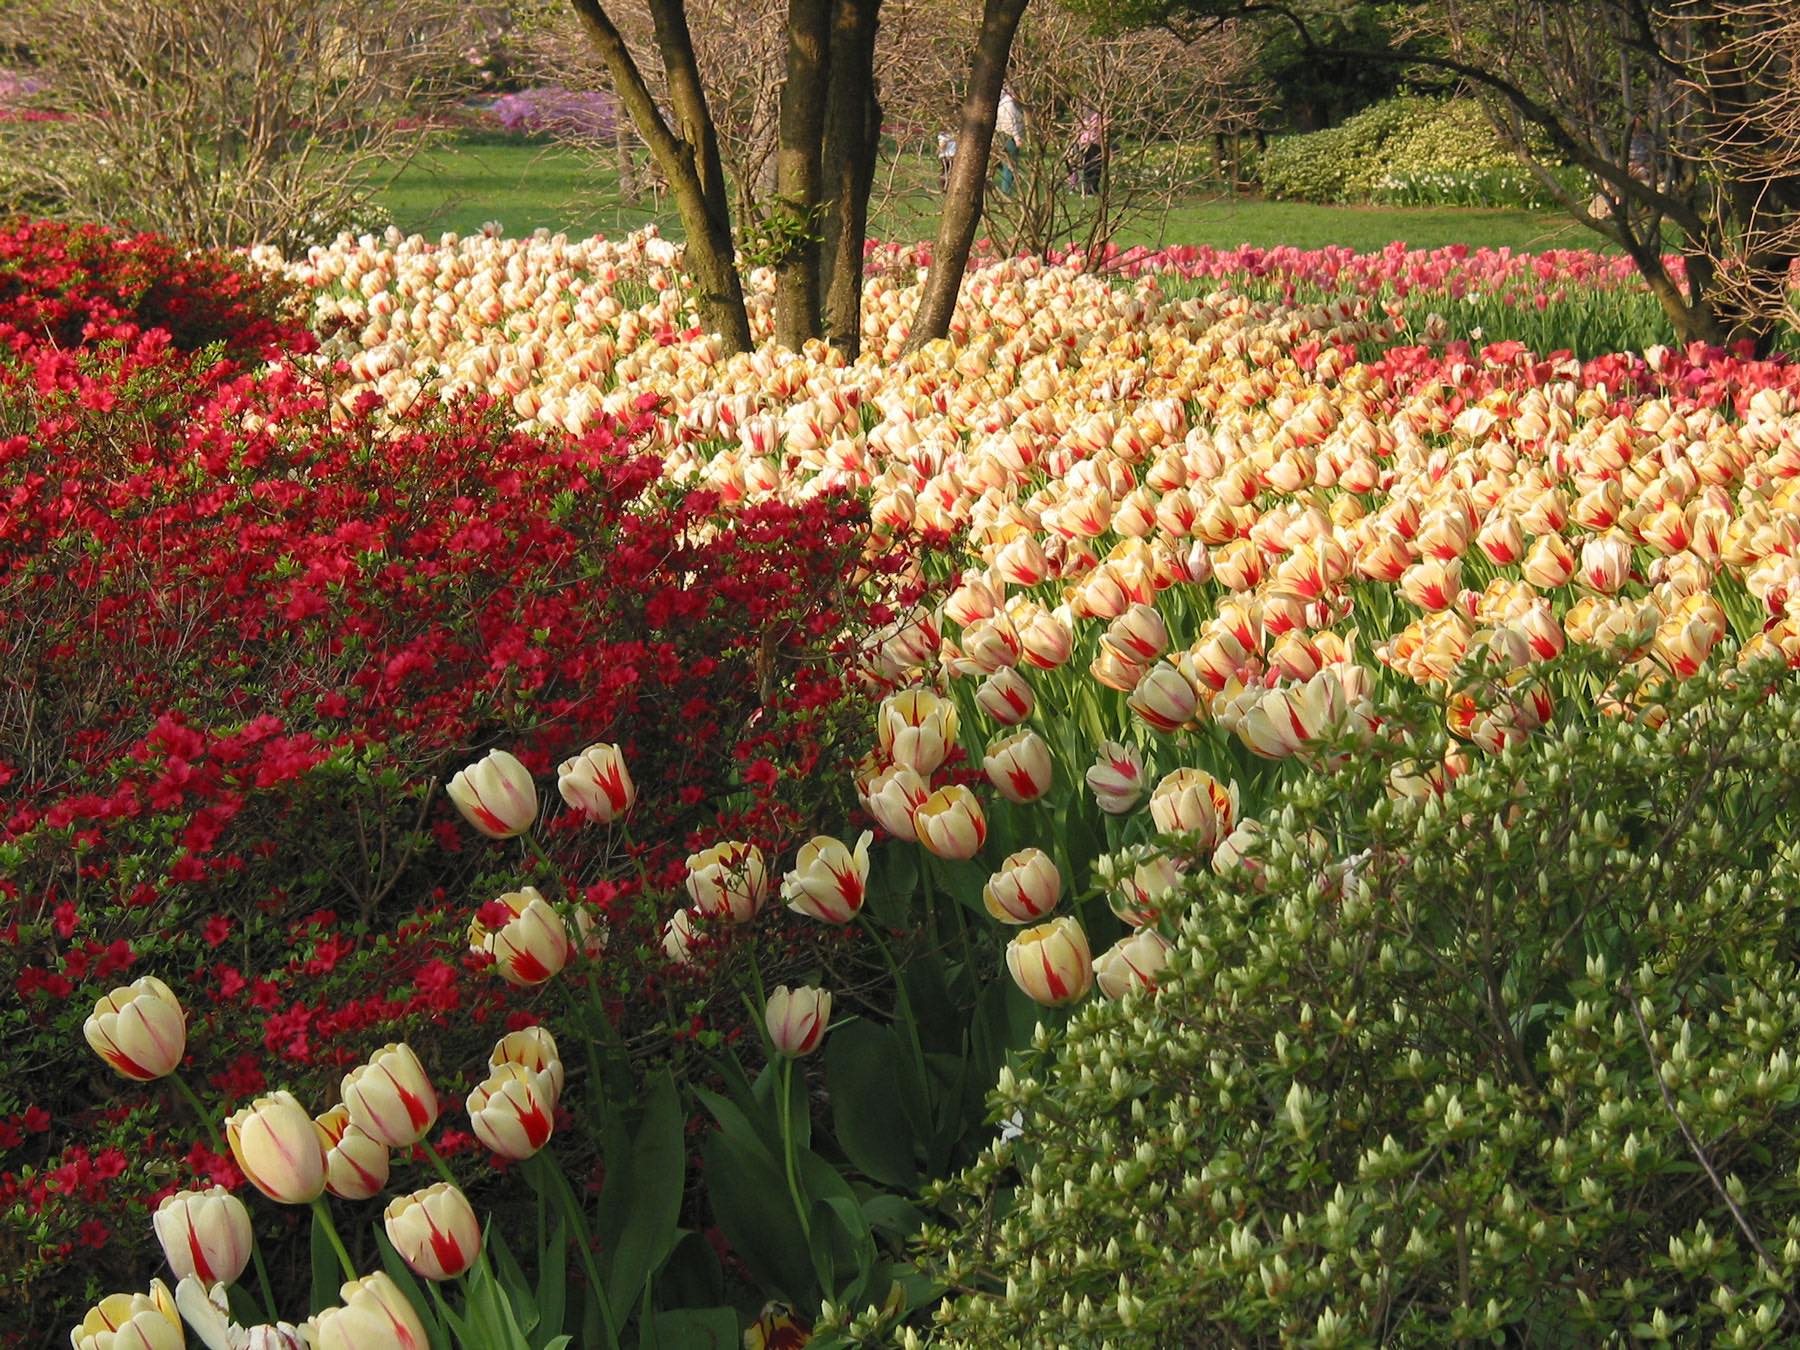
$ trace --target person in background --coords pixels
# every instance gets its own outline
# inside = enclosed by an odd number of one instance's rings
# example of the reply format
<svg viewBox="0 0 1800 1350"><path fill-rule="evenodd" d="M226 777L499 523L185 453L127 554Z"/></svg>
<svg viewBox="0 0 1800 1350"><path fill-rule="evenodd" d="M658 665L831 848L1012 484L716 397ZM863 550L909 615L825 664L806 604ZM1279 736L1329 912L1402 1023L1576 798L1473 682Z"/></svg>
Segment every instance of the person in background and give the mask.
<svg viewBox="0 0 1800 1350"><path fill-rule="evenodd" d="M1084 197L1099 192L1106 155L1107 121L1100 109L1092 106L1084 115L1078 125L1074 149L1071 183Z"/></svg>
<svg viewBox="0 0 1800 1350"><path fill-rule="evenodd" d="M952 165L957 152L958 142L956 134L952 132L940 131L937 135L937 156L940 168L940 190L948 191Z"/></svg>
<svg viewBox="0 0 1800 1350"><path fill-rule="evenodd" d="M995 130L995 145L998 167L997 186L1000 193L1011 196L1015 186L1017 161L1024 135L1024 115L1009 86L1003 86L996 113Z"/></svg>
<svg viewBox="0 0 1800 1350"><path fill-rule="evenodd" d="M1648 186L1654 185L1655 173L1655 139L1642 114L1635 114L1632 119L1627 146L1628 162L1628 172L1633 179Z"/></svg>

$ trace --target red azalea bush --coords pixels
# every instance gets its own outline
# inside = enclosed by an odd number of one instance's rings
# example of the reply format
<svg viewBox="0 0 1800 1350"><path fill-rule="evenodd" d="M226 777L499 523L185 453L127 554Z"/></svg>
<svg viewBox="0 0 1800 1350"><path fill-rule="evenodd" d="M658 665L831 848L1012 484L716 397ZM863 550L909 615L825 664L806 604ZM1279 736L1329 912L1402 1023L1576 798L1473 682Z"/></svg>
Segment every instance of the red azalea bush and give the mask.
<svg viewBox="0 0 1800 1350"><path fill-rule="evenodd" d="M0 1257L11 1272L7 1329L55 1332L96 1289L135 1286L151 1259L147 1208L193 1179L242 1180L166 1084L127 1090L85 1048L80 1023L106 989L153 972L181 990L191 1017L187 1075L220 1115L259 1090L285 1086L322 1111L346 1069L384 1041L406 1038L444 1070L477 1068L502 1024L536 1020L531 996L507 990L467 949L470 916L503 890L566 878L607 934L601 986L611 1021L633 1045L661 1054L709 1026L705 963L669 974L658 936L687 850L728 837L759 841L770 858L844 805L850 725L865 721L832 650L889 613L849 578L900 572L898 556L866 563L863 507L834 497L720 513L715 497L663 485L658 460L636 451L642 417L572 437L521 432L487 402L420 407L396 419L334 405L329 392L284 364L253 374L114 315L77 347L37 340L24 323L0 333L0 655L11 673L0 711L0 921L16 1001L1 1016L13 1070L0 1083ZM559 760L598 740L620 743L640 793L630 836L546 812L554 874L464 827L440 789L447 776L494 745L514 751L546 786ZM47 315L62 302L14 287L7 313ZM65 313L103 310L88 282L70 282ZM13 277L61 274L62 262L16 266Z"/></svg>

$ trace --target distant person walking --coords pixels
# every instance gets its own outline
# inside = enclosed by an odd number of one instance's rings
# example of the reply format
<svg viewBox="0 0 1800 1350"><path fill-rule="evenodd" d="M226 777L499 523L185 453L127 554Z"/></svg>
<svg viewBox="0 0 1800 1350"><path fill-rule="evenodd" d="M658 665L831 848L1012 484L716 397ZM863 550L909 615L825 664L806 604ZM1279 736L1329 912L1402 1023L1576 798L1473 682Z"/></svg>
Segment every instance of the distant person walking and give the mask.
<svg viewBox="0 0 1800 1350"><path fill-rule="evenodd" d="M952 132L940 131L937 135L937 157L940 167L940 190L948 192L952 166L958 150L958 137Z"/></svg>
<svg viewBox="0 0 1800 1350"><path fill-rule="evenodd" d="M1024 115L1010 87L1004 85L996 112L995 131L995 147L998 153L997 188L1002 195L1012 195L1015 187L1018 157L1024 138Z"/></svg>
<svg viewBox="0 0 1800 1350"><path fill-rule="evenodd" d="M1647 186L1655 186L1655 138L1641 113L1632 118L1627 146L1628 172L1633 179Z"/></svg>

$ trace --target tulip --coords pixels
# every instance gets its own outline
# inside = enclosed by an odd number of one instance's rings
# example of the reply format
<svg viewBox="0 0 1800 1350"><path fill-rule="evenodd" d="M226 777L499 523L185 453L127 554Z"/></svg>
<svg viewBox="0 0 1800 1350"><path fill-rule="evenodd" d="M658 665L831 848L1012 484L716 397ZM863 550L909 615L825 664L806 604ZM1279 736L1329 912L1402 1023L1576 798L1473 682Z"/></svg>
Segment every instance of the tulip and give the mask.
<svg viewBox="0 0 1800 1350"><path fill-rule="evenodd" d="M564 1084L564 1069L553 1034L543 1025L532 1025L509 1033L496 1042L489 1060L490 1069L498 1069L507 1064L514 1064L549 1075L554 1093L559 1097Z"/></svg>
<svg viewBox="0 0 1800 1350"><path fill-rule="evenodd" d="M414 1052L406 1044L392 1043L378 1050L367 1063L355 1069L342 1080L342 1096L351 1120L366 1134L392 1148L408 1148L422 1140L438 1119L439 1107L434 1087Z"/></svg>
<svg viewBox="0 0 1800 1350"><path fill-rule="evenodd" d="M1015 983L1029 998L1043 1006L1062 1006L1084 997L1093 985L1094 971L1086 935L1078 921L1067 916L1019 932L1008 944L1005 961Z"/></svg>
<svg viewBox="0 0 1800 1350"><path fill-rule="evenodd" d="M419 1276L435 1282L452 1278L468 1270L479 1256L482 1241L479 1221L463 1192L447 1182L441 1182L391 1201L384 1213L384 1226L388 1239L409 1268Z"/></svg>
<svg viewBox="0 0 1800 1350"><path fill-rule="evenodd" d="M784 876L781 894L792 911L832 924L844 924L853 919L863 906L870 866L869 853L872 832L862 832L853 851L831 836L817 836L799 849L794 870Z"/></svg>
<svg viewBox="0 0 1800 1350"><path fill-rule="evenodd" d="M484 835L493 838L511 838L522 834L535 820L538 807L535 785L529 773L517 758L504 750L493 750L476 763L461 770L453 776L447 788L448 795L468 822Z"/></svg>
<svg viewBox="0 0 1800 1350"><path fill-rule="evenodd" d="M351 1121L347 1107L340 1104L314 1119L314 1126L326 1155L326 1190L341 1199L360 1200L371 1198L386 1187L390 1173L390 1150L386 1144L372 1137Z"/></svg>
<svg viewBox="0 0 1800 1350"><path fill-rule="evenodd" d="M179 1314L172 1294L162 1280L153 1280L148 1293L115 1293L104 1298L90 1309L80 1324L70 1332L72 1350L183 1350L185 1339Z"/></svg>
<svg viewBox="0 0 1800 1350"><path fill-rule="evenodd" d="M261 1192L281 1204L306 1204L317 1198L325 1188L325 1152L311 1117L289 1092L281 1091L259 1097L226 1120L226 1140L240 1170Z"/></svg>
<svg viewBox="0 0 1800 1350"><path fill-rule="evenodd" d="M1010 613L1020 640L1023 657L1026 662L1041 669L1053 670L1068 662L1073 647L1073 636L1069 623L1055 613L1034 605L1028 608L1016 605Z"/></svg>
<svg viewBox="0 0 1800 1350"><path fill-rule="evenodd" d="M905 765L893 765L876 775L869 783L863 798L864 805L884 831L893 837L909 842L915 841L917 836L913 821L916 810L930 795L930 788L919 774Z"/></svg>
<svg viewBox="0 0 1800 1350"><path fill-rule="evenodd" d="M1194 688L1176 667L1166 662L1159 662L1147 671L1127 699L1128 708L1154 730L1165 733L1178 731L1195 717L1199 704Z"/></svg>
<svg viewBox="0 0 1800 1350"><path fill-rule="evenodd" d="M107 1064L123 1076L138 1081L150 1081L170 1074L180 1063L185 1052L186 1035L185 1012L176 996L162 980L146 976L127 986L118 987L96 1002L93 1014L86 1019L83 1030L88 1043Z"/></svg>
<svg viewBox="0 0 1800 1350"><path fill-rule="evenodd" d="M1097 682L1105 687L1128 693L1134 690L1146 674L1146 667L1123 657L1112 647L1103 647L1090 664L1089 673Z"/></svg>
<svg viewBox="0 0 1800 1350"><path fill-rule="evenodd" d="M339 1296L344 1306L327 1309L309 1322L307 1339L311 1350L426 1350L431 1341L407 1298L386 1274L379 1272L342 1285Z"/></svg>
<svg viewBox="0 0 1800 1350"><path fill-rule="evenodd" d="M547 1142L553 1130L558 1091L557 1080L547 1071L536 1071L511 1063L502 1065L472 1091L465 1102L475 1135L492 1153L516 1162L532 1156Z"/></svg>
<svg viewBox="0 0 1800 1350"><path fill-rule="evenodd" d="M1610 534L1588 540L1583 544L1578 577L1585 586L1597 592L1610 595L1620 589L1629 575L1632 559L1632 548L1629 540L1618 534Z"/></svg>
<svg viewBox="0 0 1800 1350"><path fill-rule="evenodd" d="M511 916L498 928L490 931L478 917L470 924L469 937L471 951L493 956L497 972L509 983L522 988L540 984L555 976L574 954L567 927L558 911L531 885L500 896L494 903L505 907Z"/></svg>
<svg viewBox="0 0 1800 1350"><path fill-rule="evenodd" d="M784 985L772 990L765 1007L765 1023L775 1053L788 1058L802 1057L817 1049L828 1027L832 1002L831 993L814 987L792 989Z"/></svg>
<svg viewBox="0 0 1800 1350"><path fill-rule="evenodd" d="M977 703L998 723L1008 726L1017 725L1031 715L1035 705L1035 697L1030 683L1013 668L1003 668L989 675L978 688L976 694Z"/></svg>
<svg viewBox="0 0 1800 1350"><path fill-rule="evenodd" d="M1235 783L1228 788L1206 771L1184 766L1164 776L1152 793L1149 803L1152 817L1158 829L1167 834L1191 834L1197 836L1200 849L1209 853L1219 841L1231 832L1238 813L1238 793Z"/></svg>
<svg viewBox="0 0 1800 1350"><path fill-rule="evenodd" d="M887 697L879 707L877 722L878 737L882 752L890 761L906 766L927 777L944 763L957 738L959 718L955 705L926 689L915 688Z"/></svg>
<svg viewBox="0 0 1800 1350"><path fill-rule="evenodd" d="M218 1282L209 1287L193 1277L184 1277L178 1282L174 1301L179 1312L208 1350L307 1350L300 1327L284 1322L246 1328L236 1324L231 1317L226 1285Z"/></svg>
<svg viewBox="0 0 1800 1350"><path fill-rule="evenodd" d="M241 1200L219 1185L205 1190L185 1191L164 1197L152 1217L153 1228L176 1279L194 1278L207 1285L234 1283L248 1265L254 1240L249 1213Z"/></svg>
<svg viewBox="0 0 1800 1350"><path fill-rule="evenodd" d="M1049 746L1036 731L1022 730L990 744L984 758L984 768L990 781L1004 798L1016 804L1025 804L1040 798L1052 784L1053 766Z"/></svg>
<svg viewBox="0 0 1800 1350"><path fill-rule="evenodd" d="M1055 909L1061 897L1062 880L1054 861L1039 848L1028 847L1008 856L983 888L983 902L989 913L998 921L1009 924L1029 923L1043 918Z"/></svg>
<svg viewBox="0 0 1800 1350"><path fill-rule="evenodd" d="M1108 998L1117 999L1132 991L1153 991L1157 986L1157 978L1166 964L1169 947L1168 942L1152 929L1144 928L1121 940L1094 961L1094 975L1101 992Z"/></svg>
<svg viewBox="0 0 1800 1350"><path fill-rule="evenodd" d="M1521 574L1526 581L1541 589L1555 589L1567 583L1574 571L1574 560L1559 535L1547 532L1535 539L1522 564Z"/></svg>
<svg viewBox="0 0 1800 1350"><path fill-rule="evenodd" d="M1115 857L1101 858L1101 875L1107 886L1107 901L1114 914L1135 929L1153 922L1161 910L1163 900L1180 884L1182 872L1174 858L1162 851L1142 846Z"/></svg>
<svg viewBox="0 0 1800 1350"><path fill-rule="evenodd" d="M1158 611L1152 605L1137 603L1111 623L1102 639L1103 643L1125 660L1141 665L1148 665L1169 649L1169 637L1166 626Z"/></svg>
<svg viewBox="0 0 1800 1350"><path fill-rule="evenodd" d="M612 744L600 743L588 747L576 756L562 762L558 768L558 789L566 804L597 823L608 824L628 813L636 801L636 791L619 747Z"/></svg>
<svg viewBox="0 0 1800 1350"><path fill-rule="evenodd" d="M1144 792L1142 757L1136 749L1109 740L1102 744L1096 763L1086 771L1085 779L1102 812L1113 815L1123 815L1134 808Z"/></svg>
<svg viewBox="0 0 1800 1350"><path fill-rule="evenodd" d="M684 909L676 912L665 924L662 931L662 947L666 957L675 964L688 964L692 958L692 946L698 934L694 926L694 916L697 911Z"/></svg>
<svg viewBox="0 0 1800 1350"><path fill-rule="evenodd" d="M1002 614L973 622L962 633L962 647L969 661L982 672L989 673L1015 666L1020 659L1021 649L1017 634L1009 618Z"/></svg>
<svg viewBox="0 0 1800 1350"><path fill-rule="evenodd" d="M952 784L933 792L915 811L913 821L918 840L928 851L940 857L954 859L970 859L979 852L986 838L987 826L980 803L967 787Z"/></svg>
<svg viewBox="0 0 1800 1350"><path fill-rule="evenodd" d="M699 913L709 918L722 918L734 924L747 923L761 910L769 895L769 881L762 853L754 844L730 841L688 856L686 887Z"/></svg>

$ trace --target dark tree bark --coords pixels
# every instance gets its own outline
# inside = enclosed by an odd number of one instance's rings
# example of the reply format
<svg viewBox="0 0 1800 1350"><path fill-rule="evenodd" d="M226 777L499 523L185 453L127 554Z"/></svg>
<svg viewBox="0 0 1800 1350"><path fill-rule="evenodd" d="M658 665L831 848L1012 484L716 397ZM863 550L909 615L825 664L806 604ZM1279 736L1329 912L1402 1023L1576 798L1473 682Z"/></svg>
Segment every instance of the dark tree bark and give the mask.
<svg viewBox="0 0 1800 1350"><path fill-rule="evenodd" d="M873 73L881 0L834 0L831 23L830 73L822 150L824 213L822 220L822 283L824 294L824 333L829 342L853 360L860 352L863 251L866 242L868 206L880 143L881 112Z"/></svg>
<svg viewBox="0 0 1800 1350"><path fill-rule="evenodd" d="M657 44L664 68L675 125L666 120L616 26L600 0L572 0L595 49L607 67L615 89L670 186L686 235L685 264L696 283L698 307L703 324L719 334L726 354L750 350L752 343L741 283L736 267L727 185L721 162L717 134L702 86L682 0L648 0Z"/></svg>
<svg viewBox="0 0 1800 1350"><path fill-rule="evenodd" d="M972 58L958 141L925 287L907 341L907 350L914 350L933 340L947 336L973 241L982 215L988 169L1000 98L1013 40L1029 0L984 0L981 26Z"/></svg>
<svg viewBox="0 0 1800 1350"><path fill-rule="evenodd" d="M785 83L781 92L776 166L778 199L770 222L780 230L781 250L776 262L775 339L792 350L821 335L820 294L821 241L818 234L822 143L824 137L831 48L832 0L789 0Z"/></svg>

